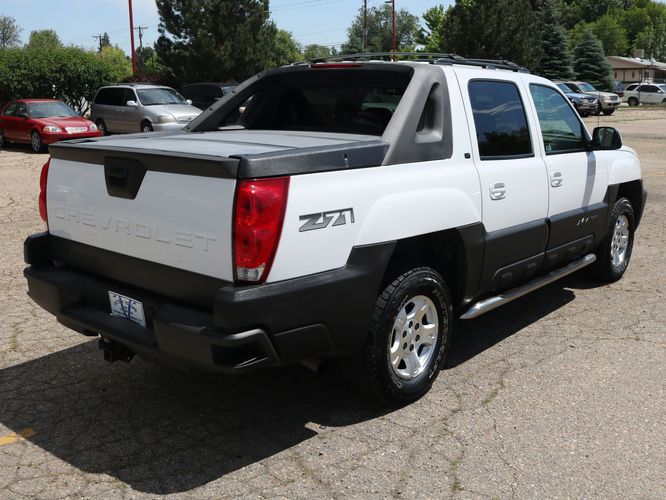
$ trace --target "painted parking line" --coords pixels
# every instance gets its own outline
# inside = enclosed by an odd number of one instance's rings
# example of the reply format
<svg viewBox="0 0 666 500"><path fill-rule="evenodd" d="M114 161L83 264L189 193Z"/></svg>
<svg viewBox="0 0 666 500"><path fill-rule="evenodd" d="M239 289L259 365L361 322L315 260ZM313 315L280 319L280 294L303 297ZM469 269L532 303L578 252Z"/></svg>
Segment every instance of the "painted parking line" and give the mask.
<svg viewBox="0 0 666 500"><path fill-rule="evenodd" d="M0 436L0 446L12 444L17 442L23 439L29 438L35 436L37 433L34 428L30 427L23 429L17 433L13 433L4 436Z"/></svg>

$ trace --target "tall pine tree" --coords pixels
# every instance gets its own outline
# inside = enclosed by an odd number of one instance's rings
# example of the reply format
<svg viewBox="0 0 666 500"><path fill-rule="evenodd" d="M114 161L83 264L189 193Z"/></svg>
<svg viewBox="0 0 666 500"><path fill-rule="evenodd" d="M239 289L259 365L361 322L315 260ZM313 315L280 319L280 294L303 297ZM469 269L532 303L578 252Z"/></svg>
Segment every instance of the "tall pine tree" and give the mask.
<svg viewBox="0 0 666 500"><path fill-rule="evenodd" d="M278 31L274 23L269 20L269 0L155 0L160 18L159 28L160 36L156 42L155 49L160 59L172 73L173 85L196 81L214 81L241 80L271 65L271 55L278 41Z"/></svg>
<svg viewBox="0 0 666 500"><path fill-rule="evenodd" d="M567 34L560 22L558 8L556 4L556 0L546 0L540 13L543 54L539 65L538 72L543 77L554 80L568 80L575 77L573 69L573 59L568 47L567 40Z"/></svg>
<svg viewBox="0 0 666 500"><path fill-rule="evenodd" d="M611 68L605 57L602 45L598 38L593 34L591 30L586 28L583 32L580 41L574 48L575 64L575 69L578 79L589 83L599 90L612 90L611 72Z"/></svg>

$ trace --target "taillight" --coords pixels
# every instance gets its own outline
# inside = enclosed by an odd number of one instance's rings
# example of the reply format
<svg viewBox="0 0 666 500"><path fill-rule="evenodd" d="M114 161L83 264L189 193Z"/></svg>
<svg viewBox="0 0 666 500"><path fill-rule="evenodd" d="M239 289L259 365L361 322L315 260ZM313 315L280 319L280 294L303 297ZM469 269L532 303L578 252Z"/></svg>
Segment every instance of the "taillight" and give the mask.
<svg viewBox="0 0 666 500"><path fill-rule="evenodd" d="M42 168L40 176L39 210L40 215L44 222L48 223L48 218L46 201L46 197L48 174L50 162L50 157Z"/></svg>
<svg viewBox="0 0 666 500"><path fill-rule="evenodd" d="M234 222L234 251L235 273L236 280L248 282L263 282L269 273L277 248L280 237L287 201L289 182L289 177L274 178L240 181L237 187Z"/></svg>

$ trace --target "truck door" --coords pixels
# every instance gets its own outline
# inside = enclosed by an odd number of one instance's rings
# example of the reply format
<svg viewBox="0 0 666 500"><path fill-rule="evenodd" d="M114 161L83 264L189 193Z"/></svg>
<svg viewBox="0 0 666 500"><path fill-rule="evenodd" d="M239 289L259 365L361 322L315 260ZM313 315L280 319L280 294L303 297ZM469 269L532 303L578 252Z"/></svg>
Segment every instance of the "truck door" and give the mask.
<svg viewBox="0 0 666 500"><path fill-rule="evenodd" d="M605 232L607 204L604 200L607 189L607 171L603 152L587 151L586 145L588 138L582 121L564 96L556 89L546 85L531 83L529 87L544 143L538 146L543 152L548 172L548 205L549 235L545 262L551 267L590 251L594 245Z"/></svg>
<svg viewBox="0 0 666 500"><path fill-rule="evenodd" d="M473 143L473 155L480 181L482 201L482 220L485 231L485 250L480 292L489 292L509 288L532 277L542 267L547 237L548 186L545 164L536 150L538 144L535 125L529 122L524 104L527 98L520 86L514 81L489 80L487 70L461 72L458 76L463 91L470 132L476 139Z"/></svg>

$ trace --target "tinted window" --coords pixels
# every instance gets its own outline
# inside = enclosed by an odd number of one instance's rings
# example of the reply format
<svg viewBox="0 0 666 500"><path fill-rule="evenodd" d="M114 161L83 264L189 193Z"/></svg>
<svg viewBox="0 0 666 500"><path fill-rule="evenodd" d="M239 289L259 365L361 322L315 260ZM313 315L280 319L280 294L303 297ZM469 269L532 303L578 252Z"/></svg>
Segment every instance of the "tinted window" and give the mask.
<svg viewBox="0 0 666 500"><path fill-rule="evenodd" d="M24 117L27 116L27 107L25 103L21 102L17 103L16 116Z"/></svg>
<svg viewBox="0 0 666 500"><path fill-rule="evenodd" d="M16 102L13 102L5 109L4 114L6 116L15 116L15 115L17 104Z"/></svg>
<svg viewBox="0 0 666 500"><path fill-rule="evenodd" d="M123 94L124 89L115 87L113 88L105 88L100 90L96 96L95 103L99 104L108 105L119 106L123 104L122 102Z"/></svg>
<svg viewBox="0 0 666 500"><path fill-rule="evenodd" d="M137 102L137 98L135 93L134 90L128 88L124 88L123 91L122 97L122 101L121 101L123 106L126 106L128 101L132 101Z"/></svg>
<svg viewBox="0 0 666 500"><path fill-rule="evenodd" d="M532 149L524 107L517 88L515 84L509 82L489 81L472 81L469 85L469 91L473 112L480 155L482 159L490 159L499 157L531 155Z"/></svg>
<svg viewBox="0 0 666 500"><path fill-rule="evenodd" d="M637 84L632 84L628 86L627 85L626 91L632 91L636 89L639 85Z"/></svg>
<svg viewBox="0 0 666 500"><path fill-rule="evenodd" d="M639 89L639 91L644 92L657 93L659 89L657 86L653 85L642 85Z"/></svg>
<svg viewBox="0 0 666 500"><path fill-rule="evenodd" d="M544 86L531 84L530 89L537 112L543 138L546 154L552 154L585 150L584 146L582 126L575 112L564 97L554 89Z"/></svg>

